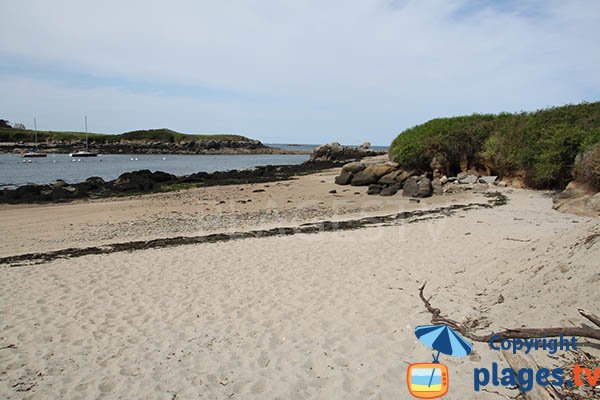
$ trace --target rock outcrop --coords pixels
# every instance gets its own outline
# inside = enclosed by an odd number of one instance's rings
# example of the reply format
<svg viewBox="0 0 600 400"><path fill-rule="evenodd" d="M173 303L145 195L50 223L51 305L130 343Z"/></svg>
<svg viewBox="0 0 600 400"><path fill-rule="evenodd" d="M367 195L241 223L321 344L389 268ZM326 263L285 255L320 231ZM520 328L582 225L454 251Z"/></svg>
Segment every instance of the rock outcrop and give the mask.
<svg viewBox="0 0 600 400"><path fill-rule="evenodd" d="M336 142L326 144L316 147L311 154L310 160L315 161L333 161L352 160L350 159L358 160L370 156L385 155L386 151L370 149L370 143L365 143L358 147L344 146Z"/></svg>
<svg viewBox="0 0 600 400"><path fill-rule="evenodd" d="M419 183L418 185L419 178L415 176L412 176L406 180L403 186L403 188L402 195L406 197L418 197L419 191Z"/></svg>
<svg viewBox="0 0 600 400"><path fill-rule="evenodd" d="M557 193L553 196L553 208L558 211L571 213L579 215L592 216L600 216L600 192L597 192L592 188L590 186L573 181L567 187L564 191Z"/></svg>
<svg viewBox="0 0 600 400"><path fill-rule="evenodd" d="M335 181L336 184L341 185L347 185L351 183L353 176L352 172L346 171L342 171L342 173L338 176L336 176Z"/></svg>
<svg viewBox="0 0 600 400"><path fill-rule="evenodd" d="M352 186L364 186L372 184L377 183L380 178L389 173L393 171L398 165L394 163L383 163L381 164L373 164L369 165L365 168L354 175L351 182Z"/></svg>
<svg viewBox="0 0 600 400"><path fill-rule="evenodd" d="M481 176L471 171L449 178L443 175L432 178L432 173L425 173L415 170L405 170L398 163L379 161L369 162L351 162L344 165L340 174L335 177L335 183L341 185L368 186L367 194L371 195L392 196L401 191L403 197L418 198L423 198L435 195L441 195L446 192L453 192L472 189L476 184L482 187L498 185L497 176Z"/></svg>

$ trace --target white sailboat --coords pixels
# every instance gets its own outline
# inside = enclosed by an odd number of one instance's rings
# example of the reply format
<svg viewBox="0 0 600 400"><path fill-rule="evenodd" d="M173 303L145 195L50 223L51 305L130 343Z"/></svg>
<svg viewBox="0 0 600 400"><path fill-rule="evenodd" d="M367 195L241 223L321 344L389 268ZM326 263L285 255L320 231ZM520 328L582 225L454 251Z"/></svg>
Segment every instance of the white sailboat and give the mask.
<svg viewBox="0 0 600 400"><path fill-rule="evenodd" d="M45 157L48 155L45 153L39 152L37 144L37 123L35 117L34 120L34 140L35 144L33 149L29 149L20 155L24 158L40 158Z"/></svg>
<svg viewBox="0 0 600 400"><path fill-rule="evenodd" d="M85 116L85 120L86 140L86 146L85 151L79 151L72 153L70 153L70 157L79 157L77 158L84 157L97 157L98 155L97 153L89 152L88 141L88 135L87 120L87 116Z"/></svg>

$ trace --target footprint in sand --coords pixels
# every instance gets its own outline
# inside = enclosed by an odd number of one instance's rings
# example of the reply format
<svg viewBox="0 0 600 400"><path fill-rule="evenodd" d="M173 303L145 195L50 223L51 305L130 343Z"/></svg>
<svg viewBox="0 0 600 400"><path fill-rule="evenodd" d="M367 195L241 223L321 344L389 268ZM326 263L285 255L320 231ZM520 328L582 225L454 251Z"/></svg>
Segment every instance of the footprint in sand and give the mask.
<svg viewBox="0 0 600 400"><path fill-rule="evenodd" d="M254 394L260 394L264 392L266 387L266 385L264 379L263 380L262 378L257 381L251 386L251 392Z"/></svg>
<svg viewBox="0 0 600 400"><path fill-rule="evenodd" d="M98 386L98 390L103 393L109 393L113 391L114 391L115 387L116 387L114 382L107 378L104 378L100 383Z"/></svg>

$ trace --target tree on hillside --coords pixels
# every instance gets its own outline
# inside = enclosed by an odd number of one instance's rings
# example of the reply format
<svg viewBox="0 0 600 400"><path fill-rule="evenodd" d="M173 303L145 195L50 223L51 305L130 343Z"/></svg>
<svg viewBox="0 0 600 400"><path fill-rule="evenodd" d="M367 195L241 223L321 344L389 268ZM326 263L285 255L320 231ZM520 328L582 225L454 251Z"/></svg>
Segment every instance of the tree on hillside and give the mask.
<svg viewBox="0 0 600 400"><path fill-rule="evenodd" d="M0 119L0 128L12 128L8 120Z"/></svg>
<svg viewBox="0 0 600 400"><path fill-rule="evenodd" d="M18 129L23 129L23 130L27 129L25 125L22 123L15 123L13 128Z"/></svg>

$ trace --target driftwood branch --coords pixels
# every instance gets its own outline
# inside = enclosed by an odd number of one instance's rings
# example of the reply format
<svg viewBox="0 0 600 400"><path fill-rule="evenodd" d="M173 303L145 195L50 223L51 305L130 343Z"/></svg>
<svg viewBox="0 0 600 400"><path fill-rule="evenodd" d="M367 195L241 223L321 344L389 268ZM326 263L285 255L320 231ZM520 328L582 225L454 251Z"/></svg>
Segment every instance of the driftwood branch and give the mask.
<svg viewBox="0 0 600 400"><path fill-rule="evenodd" d="M530 368L535 371L540 370L540 367L531 355L527 355L523 356L518 354L514 354L510 351L502 350L503 355L512 370L517 374L524 368ZM521 396L526 400L557 400L562 398L556 389L553 385L548 385L544 386L540 385L534 385L530 391L521 391Z"/></svg>
<svg viewBox="0 0 600 400"><path fill-rule="evenodd" d="M600 318L582 309L578 309L578 311L580 314L581 315L590 321L597 326L600 327Z"/></svg>
<svg viewBox="0 0 600 400"><path fill-rule="evenodd" d="M431 324L444 324L449 326L466 337L474 341L481 342L488 342L494 337L495 342L508 338L512 339L517 338L523 339L530 338L557 337L563 335L590 338L600 340L600 317L581 309L578 310L581 315L590 321L599 328L594 328L586 326L576 327L527 328L517 328L491 333L487 335L477 335L471 332L463 325L457 321L448 318L441 315L441 310L432 306L429 300L424 297L426 282L419 288L419 296L426 308L432 315Z"/></svg>

